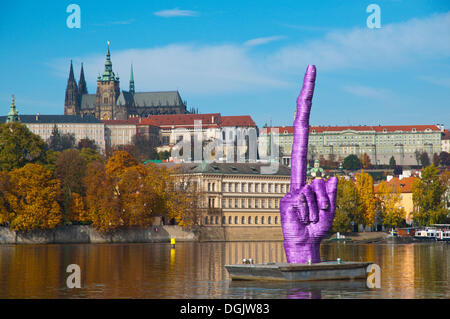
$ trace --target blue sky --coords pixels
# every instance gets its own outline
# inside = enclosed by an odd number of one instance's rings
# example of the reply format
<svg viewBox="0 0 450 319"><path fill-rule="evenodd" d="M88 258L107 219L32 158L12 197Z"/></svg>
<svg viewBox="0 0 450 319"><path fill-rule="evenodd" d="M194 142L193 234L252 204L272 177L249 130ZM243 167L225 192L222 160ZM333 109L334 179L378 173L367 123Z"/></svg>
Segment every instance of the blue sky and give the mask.
<svg viewBox="0 0 450 319"><path fill-rule="evenodd" d="M136 91L179 90L183 100L203 113L219 112L225 115L251 115L260 127L271 120L273 125L292 125L296 100L307 64L316 64L318 73L311 117L311 125L348 125L443 124L450 127L450 3L445 0L299 1L149 1L56 1L7 1L0 4L0 101L4 115L8 112L12 93L15 97L20 114L62 114L70 60L74 60L75 74L78 79L81 61L84 63L89 93L95 93L97 74L103 71L107 40L111 41L111 55L114 71L121 77L121 88L127 91L131 62L134 66ZM366 7L374 2L381 8L381 29L369 29L366 24L367 16ZM73 2L81 7L81 29L68 29L66 7Z"/></svg>

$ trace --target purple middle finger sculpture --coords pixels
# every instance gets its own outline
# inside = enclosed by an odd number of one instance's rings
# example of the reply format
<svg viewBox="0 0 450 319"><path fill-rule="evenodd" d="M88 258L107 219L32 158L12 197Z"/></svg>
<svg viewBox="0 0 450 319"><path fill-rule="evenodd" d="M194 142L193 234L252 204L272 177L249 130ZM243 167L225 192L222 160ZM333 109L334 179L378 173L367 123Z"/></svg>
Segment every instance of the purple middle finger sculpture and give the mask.
<svg viewBox="0 0 450 319"><path fill-rule="evenodd" d="M306 181L309 120L316 75L316 69L314 65L309 65L304 78L303 86L297 100L297 110L294 122L294 137L291 158L291 181L290 192L285 195L280 203L281 224L284 238L284 247L288 263L307 263L310 259L312 263L320 263L320 242L329 230L333 221L335 213L335 202L338 179L332 176L326 183L323 179L315 179L308 185Z"/></svg>

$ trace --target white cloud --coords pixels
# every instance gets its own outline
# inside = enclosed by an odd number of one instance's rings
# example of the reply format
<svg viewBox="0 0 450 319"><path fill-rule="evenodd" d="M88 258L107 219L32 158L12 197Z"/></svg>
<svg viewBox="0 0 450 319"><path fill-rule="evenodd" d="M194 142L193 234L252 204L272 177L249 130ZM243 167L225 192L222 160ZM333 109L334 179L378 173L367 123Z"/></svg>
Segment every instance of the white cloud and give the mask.
<svg viewBox="0 0 450 319"><path fill-rule="evenodd" d="M358 84L352 84L350 85L342 85L342 89L347 92L353 95L361 97L379 99L385 99L391 97L392 97L392 92L386 89L380 88L371 87Z"/></svg>
<svg viewBox="0 0 450 319"><path fill-rule="evenodd" d="M296 73L304 69L306 64L315 64L322 70L353 68L365 69L375 67L390 68L400 66L405 66L417 61L450 56L450 13L436 15L423 19L413 19L403 23L384 25L379 29L358 28L351 30L342 30L329 32L322 38L297 45L291 45L280 50L274 54L272 63L280 70L289 70Z"/></svg>
<svg viewBox="0 0 450 319"><path fill-rule="evenodd" d="M320 71L359 69L366 71L394 70L400 67L416 67L424 61L450 57L450 51L450 34L450 12L419 20L415 19L403 23L383 25L382 29L360 29L333 31L323 37L294 46L286 46L268 55L254 54L252 46L275 41L274 37L254 39L238 45L210 45L174 44L162 47L117 51L111 48L113 70L121 75L121 88L127 89L131 62L133 64L137 91L170 90L178 89L192 93L210 94L251 91L295 86L299 83L291 83L291 75L295 75L296 79L301 78L308 64L316 64ZM70 59L74 59L75 73L79 75L79 63L84 62L86 76L91 93L95 90L96 75L103 72L105 56L104 53L84 57L62 59L49 63L55 72L67 79ZM344 85L342 89L354 95L379 98L391 92L382 89L353 85ZM449 82L439 81L444 85Z"/></svg>
<svg viewBox="0 0 450 319"><path fill-rule="evenodd" d="M257 38L249 40L244 43L245 46L256 46L266 44L271 42L280 40L285 38L285 36L270 36L272 37L267 37Z"/></svg>
<svg viewBox="0 0 450 319"><path fill-rule="evenodd" d="M179 8L175 8L175 9L162 10L160 11L154 12L154 15L167 18L176 17L196 16L200 15L198 13L198 12L190 10L180 10Z"/></svg>
<svg viewBox="0 0 450 319"><path fill-rule="evenodd" d="M173 90L178 89L192 93L211 94L260 90L265 88L286 87L288 83L274 77L266 71L264 67L249 57L246 48L232 45L201 46L188 44L178 44L148 49L134 49L122 51L116 51L111 47L111 57L114 72L120 75L122 89L127 89L130 71L130 64L133 62L135 83L137 91ZM97 74L103 72L105 58L104 54L74 58L74 72L78 78L80 62L84 62L84 69L91 93L96 82ZM59 60L50 64L59 75L67 77L70 63L70 59Z"/></svg>
<svg viewBox="0 0 450 319"><path fill-rule="evenodd" d="M430 83L433 84L445 87L450 88L450 77L431 76L421 76L420 79Z"/></svg>

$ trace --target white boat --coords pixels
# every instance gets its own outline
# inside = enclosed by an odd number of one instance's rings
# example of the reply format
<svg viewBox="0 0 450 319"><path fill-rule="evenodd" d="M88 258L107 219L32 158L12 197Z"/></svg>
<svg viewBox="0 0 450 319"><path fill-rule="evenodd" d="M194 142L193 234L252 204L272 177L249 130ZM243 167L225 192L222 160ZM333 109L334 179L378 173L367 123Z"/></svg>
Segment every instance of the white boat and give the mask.
<svg viewBox="0 0 450 319"><path fill-rule="evenodd" d="M418 239L427 240L436 240L436 228L432 227L426 227L425 229L417 230L414 237Z"/></svg>
<svg viewBox="0 0 450 319"><path fill-rule="evenodd" d="M445 229L447 230L440 230L436 231L436 240L439 241L450 241L450 229Z"/></svg>

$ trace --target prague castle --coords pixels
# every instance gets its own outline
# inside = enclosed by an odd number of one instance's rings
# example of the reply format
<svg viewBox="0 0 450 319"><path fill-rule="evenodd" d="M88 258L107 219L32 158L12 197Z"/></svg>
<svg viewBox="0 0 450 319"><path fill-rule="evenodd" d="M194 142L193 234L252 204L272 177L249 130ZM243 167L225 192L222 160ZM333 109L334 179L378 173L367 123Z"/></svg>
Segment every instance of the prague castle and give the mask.
<svg viewBox="0 0 450 319"><path fill-rule="evenodd" d="M78 85L74 77L73 66L71 61L69 76L65 96L64 115L80 115L82 116L91 115L100 120L125 120L132 117L146 117L150 115L173 114L187 114L186 103L182 101L179 91L150 92L135 92L135 88L133 72L133 68L131 67L129 90L125 91L120 89L120 84L119 77L113 72L109 46L108 42L104 73L98 76L97 81L97 90L95 94L89 94L85 79L83 66L82 64Z"/></svg>

